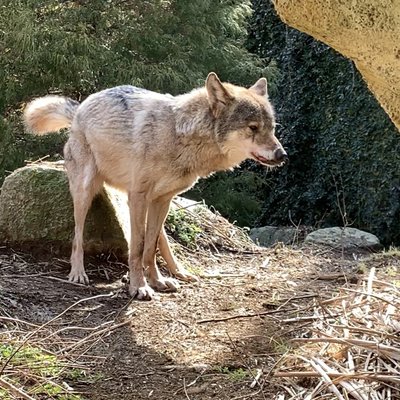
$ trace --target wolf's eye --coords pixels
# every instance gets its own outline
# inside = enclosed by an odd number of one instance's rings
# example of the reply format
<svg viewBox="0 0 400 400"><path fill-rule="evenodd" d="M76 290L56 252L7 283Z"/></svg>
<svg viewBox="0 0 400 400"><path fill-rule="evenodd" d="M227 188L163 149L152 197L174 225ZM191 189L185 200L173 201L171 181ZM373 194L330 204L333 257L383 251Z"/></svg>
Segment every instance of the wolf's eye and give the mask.
<svg viewBox="0 0 400 400"><path fill-rule="evenodd" d="M252 132L256 132L258 130L258 126L256 125L249 125L249 127Z"/></svg>

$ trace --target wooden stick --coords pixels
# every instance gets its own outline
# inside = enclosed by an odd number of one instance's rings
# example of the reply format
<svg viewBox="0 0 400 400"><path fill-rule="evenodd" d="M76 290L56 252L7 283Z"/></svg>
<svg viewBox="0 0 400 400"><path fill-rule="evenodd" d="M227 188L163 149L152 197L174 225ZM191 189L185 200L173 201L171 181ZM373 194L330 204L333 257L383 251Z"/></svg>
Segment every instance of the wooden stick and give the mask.
<svg viewBox="0 0 400 400"><path fill-rule="evenodd" d="M36 328L40 326L39 325L33 324L26 321L15 318L3 316L0 316L0 320L12 322L17 324L19 323L24 324L28 326Z"/></svg>
<svg viewBox="0 0 400 400"><path fill-rule="evenodd" d="M347 330L361 333L365 333L371 335L377 335L392 339L392 340L396 340L399 338L398 337L389 333L380 331L379 330L366 328L360 327L354 327L346 325L332 324L331 326L335 328L347 329Z"/></svg>
<svg viewBox="0 0 400 400"><path fill-rule="evenodd" d="M300 358L309 363L316 372L320 374L320 376L325 383L327 384L327 388L340 400L345 400L345 399L341 394L335 384L331 379L331 378L325 370L317 363L315 359L311 359L309 360L304 357L300 357Z"/></svg>
<svg viewBox="0 0 400 400"><path fill-rule="evenodd" d="M360 346L369 350L375 350L388 356L392 357L393 359L400 360L400 349L396 347L392 346L385 345L372 341L357 339L333 338L326 337L328 338L294 338L290 341L297 342L308 342L306 343L315 342L322 342L337 343L349 346L350 345Z"/></svg>
<svg viewBox="0 0 400 400"><path fill-rule="evenodd" d="M291 311L296 311L295 307L290 309L283 310L279 309L275 310L256 313L248 314L240 314L232 316L222 318L206 319L197 321L198 324L201 324L213 322L221 322L230 320L234 319L245 318L251 318L255 317L266 316L278 313L286 312Z"/></svg>
<svg viewBox="0 0 400 400"><path fill-rule="evenodd" d="M369 294L369 296L386 303L392 305L397 308L399 309L400 307L400 305L393 304L393 302L374 294ZM368 293L356 290L349 288L343 287L342 290L346 291L363 295L368 295Z"/></svg>
<svg viewBox="0 0 400 400"><path fill-rule="evenodd" d="M45 323L39 326L35 329L27 334L19 345L12 353L5 362L0 369L0 376L2 375L6 368L13 358L28 341L30 338L58 319L67 312L74 307L79 304L83 302L92 300L100 298L109 297L113 295L113 293L109 293L107 294L103 294L90 297L81 299L77 301L68 307L63 311Z"/></svg>
<svg viewBox="0 0 400 400"><path fill-rule="evenodd" d="M327 375L333 378L357 379L372 380L390 382L398 384L400 383L400 378L392 375L378 374L374 372L347 373L342 373L338 372L336 373L332 372L328 372ZM289 371L287 372L276 372L272 375L275 377L320 377L319 373L311 371Z"/></svg>
<svg viewBox="0 0 400 400"><path fill-rule="evenodd" d="M105 328L98 331L93 332L87 336L75 343L67 347L62 349L57 352L59 354L63 354L77 348L92 338L96 336L102 335L104 333L110 332L128 324L132 321L130 320L126 320L122 322Z"/></svg>
<svg viewBox="0 0 400 400"><path fill-rule="evenodd" d="M196 322L199 324L214 322L221 322L234 319L258 317L271 315L285 311L285 312L298 311L304 311L309 309L309 307L301 308L302 309L293 308L282 310L282 308L292 301L294 300L308 298L318 297L318 294L305 294L307 295L295 296L287 299L275 310L261 312L257 313L245 314L240 314L232 316L212 319L200 320ZM284 320L280 322L296 322L292 319L288 320ZM311 317L313 321L317 317ZM311 318L309 317L298 317L301 318ZM300 319L301 322L304 319Z"/></svg>
<svg viewBox="0 0 400 400"><path fill-rule="evenodd" d="M12 393L18 398L22 398L26 400L37 400L35 399L26 393L22 390L18 388L9 382L0 377L0 387L2 387L7 390L8 390Z"/></svg>

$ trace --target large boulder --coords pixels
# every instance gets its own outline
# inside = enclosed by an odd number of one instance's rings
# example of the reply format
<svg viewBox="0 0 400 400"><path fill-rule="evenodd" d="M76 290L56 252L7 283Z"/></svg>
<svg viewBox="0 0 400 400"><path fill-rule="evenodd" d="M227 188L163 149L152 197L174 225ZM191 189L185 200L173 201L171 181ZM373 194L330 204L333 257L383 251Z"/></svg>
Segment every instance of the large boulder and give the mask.
<svg viewBox="0 0 400 400"><path fill-rule="evenodd" d="M398 128L400 128L400 39L400 2L391 0L303 0L299 1L287 0L274 0L275 7L282 20L291 26L309 34L327 44L352 60L365 79L369 87Z"/></svg>
<svg viewBox="0 0 400 400"><path fill-rule="evenodd" d="M324 245L336 248L352 249L355 248L364 248L375 249L380 247L380 241L375 235L358 229L348 227L344 228L336 227L326 228L317 230L307 235L304 242L313 244Z"/></svg>
<svg viewBox="0 0 400 400"><path fill-rule="evenodd" d="M273 245L279 242L286 244L293 244L298 238L299 229L292 227L283 227L267 226L263 226L265 227L254 228L250 230L250 236L253 241L258 245L268 247Z"/></svg>
<svg viewBox="0 0 400 400"><path fill-rule="evenodd" d="M0 242L34 250L42 251L46 249L55 253L66 252L70 250L74 229L73 206L72 199L69 191L68 180L62 165L51 163L44 163L19 168L6 178L1 189L0 198ZM126 234L128 230L129 216L125 195L106 186L94 199L85 223L84 242L85 251L90 253L113 252L117 254L125 254L127 250Z"/></svg>

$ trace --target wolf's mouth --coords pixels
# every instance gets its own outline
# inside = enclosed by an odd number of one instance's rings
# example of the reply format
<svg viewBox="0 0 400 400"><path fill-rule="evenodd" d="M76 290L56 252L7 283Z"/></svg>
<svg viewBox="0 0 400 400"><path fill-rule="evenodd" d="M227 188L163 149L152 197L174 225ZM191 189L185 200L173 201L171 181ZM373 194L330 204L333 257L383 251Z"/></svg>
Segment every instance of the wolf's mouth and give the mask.
<svg viewBox="0 0 400 400"><path fill-rule="evenodd" d="M260 163L260 164L268 166L278 166L283 164L285 162L281 161L277 161L269 159L267 159L264 157L258 154L252 152L251 155L253 158L254 159Z"/></svg>

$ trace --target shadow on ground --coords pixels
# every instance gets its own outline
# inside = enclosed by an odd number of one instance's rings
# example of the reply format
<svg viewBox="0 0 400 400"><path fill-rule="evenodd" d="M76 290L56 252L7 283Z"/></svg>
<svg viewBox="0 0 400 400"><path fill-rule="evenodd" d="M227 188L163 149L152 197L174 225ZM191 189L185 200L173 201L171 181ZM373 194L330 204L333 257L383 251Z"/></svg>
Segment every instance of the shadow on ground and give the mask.
<svg viewBox="0 0 400 400"><path fill-rule="evenodd" d="M326 249L314 248L295 249L280 246L257 253L221 255L217 253L207 260L207 265L194 266L203 277L198 284L183 284L180 292L159 294L158 298L150 302L131 301L121 278L127 269L122 265L104 260L90 263L87 271L92 283L87 287L64 282L69 267L67 259L54 259L39 262L5 248L0 256L0 323L0 335L9 339L12 326L15 337L36 329L16 320L28 322L40 326L54 318L76 302L81 301L31 337L73 364L86 368L88 376L95 376L90 380L71 380L65 383L84 399L187 399L191 400L224 399L272 399L279 389L279 381L272 379L272 371L288 347L288 341L301 325L307 326L307 309L312 302L331 294L347 280L357 280L359 269L355 254L344 255ZM260 373L260 380L254 379Z"/></svg>

